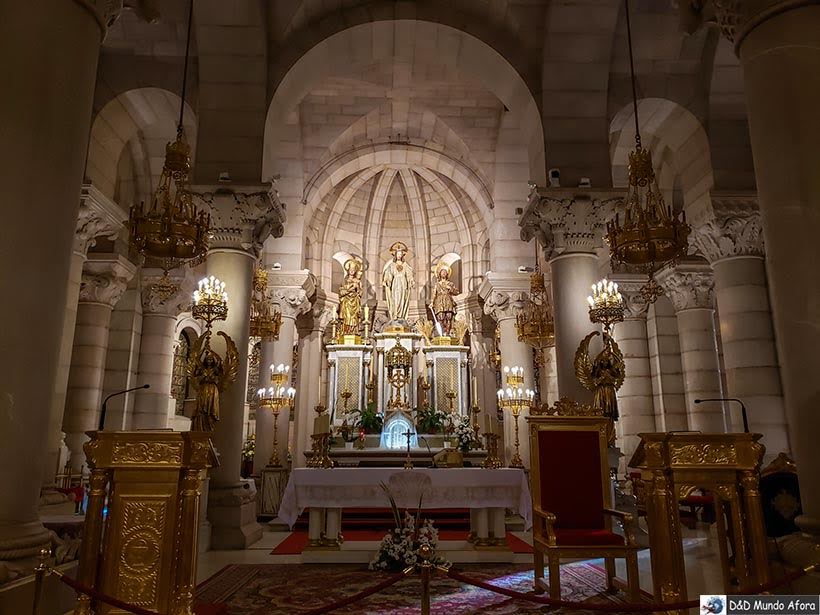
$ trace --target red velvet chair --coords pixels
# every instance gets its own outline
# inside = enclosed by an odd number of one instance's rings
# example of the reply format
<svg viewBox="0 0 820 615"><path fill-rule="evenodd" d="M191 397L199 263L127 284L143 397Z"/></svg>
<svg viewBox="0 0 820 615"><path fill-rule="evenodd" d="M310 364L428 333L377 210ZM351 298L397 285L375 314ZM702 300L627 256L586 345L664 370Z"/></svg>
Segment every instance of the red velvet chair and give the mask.
<svg viewBox="0 0 820 615"><path fill-rule="evenodd" d="M639 584L633 514L612 510L607 459L607 419L599 416L537 416L529 416L532 491L534 524L533 528L534 542L535 588L537 592L545 592L544 559L546 555L549 567L549 591L552 598L560 598L560 560L568 558L604 558L608 590L614 590L615 558L625 558L627 563L628 591L630 599L639 600ZM614 533L611 528L611 517L622 519L625 537Z"/></svg>

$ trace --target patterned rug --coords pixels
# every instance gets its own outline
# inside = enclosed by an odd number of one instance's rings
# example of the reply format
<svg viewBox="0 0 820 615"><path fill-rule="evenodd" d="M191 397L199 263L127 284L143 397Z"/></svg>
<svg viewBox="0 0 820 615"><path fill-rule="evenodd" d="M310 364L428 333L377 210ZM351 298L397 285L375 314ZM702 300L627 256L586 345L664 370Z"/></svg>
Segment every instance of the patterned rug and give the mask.
<svg viewBox="0 0 820 615"><path fill-rule="evenodd" d="M237 565L228 566L200 585L197 592L197 602L205 604L226 604L230 615L298 615L357 593L385 579L387 575L368 571L362 566L352 564L338 565L316 564L288 565ZM431 583L432 614L465 615L479 613L497 615L508 615L547 612L546 606L512 599L440 576ZM381 593L373 595L358 603L333 611L337 614L400 615L417 615L419 611L420 581L417 576L404 579ZM627 598L621 593L610 595L605 592L605 578L603 569L588 563L577 563L561 566L562 599L576 601L624 603ZM532 569L526 565L500 564L473 564L459 566L459 570L472 577L522 592L531 592L533 585ZM585 613L578 609L571 613Z"/></svg>

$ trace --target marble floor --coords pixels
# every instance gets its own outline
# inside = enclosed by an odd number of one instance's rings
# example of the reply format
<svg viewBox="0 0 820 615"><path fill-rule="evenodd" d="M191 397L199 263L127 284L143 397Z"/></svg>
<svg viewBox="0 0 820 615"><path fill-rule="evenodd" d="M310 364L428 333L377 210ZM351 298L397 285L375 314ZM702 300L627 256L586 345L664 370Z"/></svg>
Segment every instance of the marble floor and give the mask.
<svg viewBox="0 0 820 615"><path fill-rule="evenodd" d="M722 593L721 570L717 542L714 530L704 527L693 530L684 529L684 549L689 597L695 598L702 593ZM318 561L315 552L306 558L301 555L272 555L271 551L288 536L290 532L272 531L266 528L262 538L248 549L240 551L210 551L200 555L198 567L198 582L205 580L229 564L298 564ZM651 569L649 550L645 548L639 555L640 586L648 593L652 592ZM477 561L469 556L475 551L463 549L462 545L443 543L439 547L445 551L444 555L454 561ZM362 554L361 561L366 563L379 544L374 542L357 545ZM530 563L533 556L524 554L513 555L515 563ZM512 532L531 545L531 532ZM618 576L625 579L625 567L622 560L617 564ZM325 561L334 561L332 554ZM348 556L344 561L351 561Z"/></svg>

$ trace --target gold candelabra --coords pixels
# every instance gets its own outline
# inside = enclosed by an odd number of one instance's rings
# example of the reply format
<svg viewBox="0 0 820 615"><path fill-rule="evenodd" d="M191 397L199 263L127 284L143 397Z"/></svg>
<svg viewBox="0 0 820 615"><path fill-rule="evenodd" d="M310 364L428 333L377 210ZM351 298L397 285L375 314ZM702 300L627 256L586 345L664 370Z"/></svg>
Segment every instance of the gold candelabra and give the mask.
<svg viewBox="0 0 820 615"><path fill-rule="evenodd" d="M520 455L519 418L521 412L530 408L534 401L535 394L533 390L523 388L524 380L524 372L522 367L511 367L505 366L504 371L506 378L506 388L499 389L497 393L498 399L498 406L503 409L509 409L514 419L514 453L509 467L524 468L523 461Z"/></svg>
<svg viewBox="0 0 820 615"><path fill-rule="evenodd" d="M649 279L640 292L648 304L654 302L662 292L654 277L654 273L665 265L674 262L687 253L690 230L683 210L677 213L667 206L659 189L652 165L651 151L642 147L635 80L630 19L628 4L626 12L635 127L636 148L629 155L629 185L623 208L623 218L618 211L614 219L607 223L606 237L613 265L624 264L643 267Z"/></svg>
<svg viewBox="0 0 820 615"><path fill-rule="evenodd" d="M592 294L586 298L589 305L589 317L591 322L601 324L605 332L610 333L614 324L624 320L625 307L622 296L618 289L617 283L604 279L592 285Z"/></svg>
<svg viewBox="0 0 820 615"><path fill-rule="evenodd" d="M340 395L343 401L343 415L347 415L349 411L348 408L349 401L353 393L348 390L344 390Z"/></svg>
<svg viewBox="0 0 820 615"><path fill-rule="evenodd" d="M484 433L484 437L486 441L487 455L482 463L482 467L486 469L498 469L503 467L503 463L498 455L498 447L500 436L494 433Z"/></svg>
<svg viewBox="0 0 820 615"><path fill-rule="evenodd" d="M267 287L268 283L268 271L261 267L257 267L254 272L253 281L253 288L250 312L249 337L258 337L263 341L269 341L278 339L282 321L282 315L280 311L271 312Z"/></svg>
<svg viewBox="0 0 820 615"><path fill-rule="evenodd" d="M449 412L451 415L455 413L455 408L454 401L456 397L456 393L451 390L444 395L448 398Z"/></svg>
<svg viewBox="0 0 820 615"><path fill-rule="evenodd" d="M480 412L480 408L477 403L474 402L471 409L473 416L474 443L474 448L478 449L481 445L480 434L480 428L478 418Z"/></svg>
<svg viewBox="0 0 820 615"><path fill-rule="evenodd" d="M278 417L282 408L287 408L292 410L295 404L295 398L296 390L292 386L288 386L290 374L290 366L280 365L270 365L270 386L266 388L260 388L257 393L259 400L259 405L271 409L273 417L273 449L268 465L277 467L281 465L278 449Z"/></svg>
<svg viewBox="0 0 820 615"><path fill-rule="evenodd" d="M529 299L524 309L516 316L516 327L519 341L522 341L535 349L539 354L545 349L555 345L555 330L553 316L548 294L545 285L543 275L537 267L535 271L531 274Z"/></svg>
<svg viewBox="0 0 820 615"><path fill-rule="evenodd" d="M214 321L226 319L228 314L228 296L225 290L225 283L212 275L204 278L199 281L197 290L193 292L193 304L191 311L193 318L203 320L206 325L206 335L210 336L211 329Z"/></svg>

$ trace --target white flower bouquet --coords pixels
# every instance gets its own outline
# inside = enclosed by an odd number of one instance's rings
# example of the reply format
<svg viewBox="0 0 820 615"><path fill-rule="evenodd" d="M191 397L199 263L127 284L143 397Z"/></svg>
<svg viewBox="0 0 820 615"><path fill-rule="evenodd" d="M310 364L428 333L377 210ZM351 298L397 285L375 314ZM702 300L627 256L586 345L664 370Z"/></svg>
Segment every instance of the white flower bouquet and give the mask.
<svg viewBox="0 0 820 615"><path fill-rule="evenodd" d="M470 421L470 417L465 415L456 417L453 422L453 432L456 438L458 449L462 452L468 452L473 443L474 435L474 431Z"/></svg>

